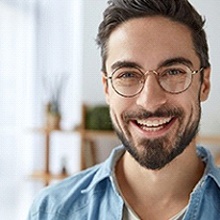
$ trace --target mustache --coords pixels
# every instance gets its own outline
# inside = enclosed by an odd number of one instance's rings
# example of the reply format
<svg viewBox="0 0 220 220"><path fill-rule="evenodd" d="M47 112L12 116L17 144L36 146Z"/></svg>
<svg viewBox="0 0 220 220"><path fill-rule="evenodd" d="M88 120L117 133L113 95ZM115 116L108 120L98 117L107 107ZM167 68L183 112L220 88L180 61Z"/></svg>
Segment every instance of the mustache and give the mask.
<svg viewBox="0 0 220 220"><path fill-rule="evenodd" d="M150 117L181 117L184 115L184 111L180 108L178 108L174 106L168 105L164 105L155 110L154 112L143 109L138 109L134 111L128 111L124 112L123 117L124 121L127 122L130 120L135 119L146 119Z"/></svg>

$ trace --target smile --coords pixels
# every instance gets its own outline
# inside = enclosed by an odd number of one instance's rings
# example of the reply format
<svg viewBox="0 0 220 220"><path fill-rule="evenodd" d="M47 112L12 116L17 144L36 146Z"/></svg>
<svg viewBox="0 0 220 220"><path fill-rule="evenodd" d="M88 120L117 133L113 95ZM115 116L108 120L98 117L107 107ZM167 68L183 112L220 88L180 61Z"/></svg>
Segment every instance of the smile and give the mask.
<svg viewBox="0 0 220 220"><path fill-rule="evenodd" d="M136 120L136 124L140 127L145 131L152 132L158 131L162 129L168 125L172 120L174 118L169 117L169 118L147 119Z"/></svg>

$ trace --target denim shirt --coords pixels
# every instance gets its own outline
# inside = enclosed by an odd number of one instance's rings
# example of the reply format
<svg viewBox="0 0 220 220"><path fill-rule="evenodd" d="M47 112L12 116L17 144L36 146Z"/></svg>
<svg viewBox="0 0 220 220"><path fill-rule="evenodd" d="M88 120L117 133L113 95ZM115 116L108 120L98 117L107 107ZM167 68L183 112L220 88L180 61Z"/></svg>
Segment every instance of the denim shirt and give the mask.
<svg viewBox="0 0 220 220"><path fill-rule="evenodd" d="M33 203L29 213L28 219L31 220L110 220L121 220L123 216L123 212L124 202L117 190L113 178L115 165L118 159L122 156L125 151L124 147L120 146L113 150L109 158L103 163L90 168L64 180L57 184L49 186L41 191ZM216 220L220 219L220 169L215 166L211 155L209 151L202 147L197 147L198 156L206 163L206 167L204 175L191 194L188 208L183 220Z"/></svg>

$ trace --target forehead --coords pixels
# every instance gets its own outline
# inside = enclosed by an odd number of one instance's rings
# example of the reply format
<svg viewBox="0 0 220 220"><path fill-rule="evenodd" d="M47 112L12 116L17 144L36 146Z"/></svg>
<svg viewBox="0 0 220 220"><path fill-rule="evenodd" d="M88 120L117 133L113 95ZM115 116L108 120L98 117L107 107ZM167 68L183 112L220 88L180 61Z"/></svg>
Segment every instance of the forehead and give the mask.
<svg viewBox="0 0 220 220"><path fill-rule="evenodd" d="M138 18L130 20L122 24L115 29L110 35L107 47L108 49L108 54L106 62L107 66L107 70L116 62L126 60L124 61L128 61L137 62L141 67L149 69L153 69L157 68L158 63L165 61L167 59L171 59L177 57L181 57L189 59L195 66L199 66L199 59L195 52L192 38L191 33L188 27L182 24L175 22L163 17L147 17L143 18Z"/></svg>

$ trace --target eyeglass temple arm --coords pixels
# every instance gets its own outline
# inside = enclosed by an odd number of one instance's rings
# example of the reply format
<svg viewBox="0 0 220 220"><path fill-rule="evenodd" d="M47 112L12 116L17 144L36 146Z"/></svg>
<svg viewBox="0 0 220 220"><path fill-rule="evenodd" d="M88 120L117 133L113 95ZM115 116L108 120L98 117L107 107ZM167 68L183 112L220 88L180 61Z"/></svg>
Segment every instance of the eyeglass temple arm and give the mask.
<svg viewBox="0 0 220 220"><path fill-rule="evenodd" d="M112 76L108 76L104 74L106 73L103 73L103 77L106 79L112 79Z"/></svg>
<svg viewBox="0 0 220 220"><path fill-rule="evenodd" d="M194 75L198 73L199 73L204 70L204 67L203 67L198 70L196 70L192 71L192 75Z"/></svg>

